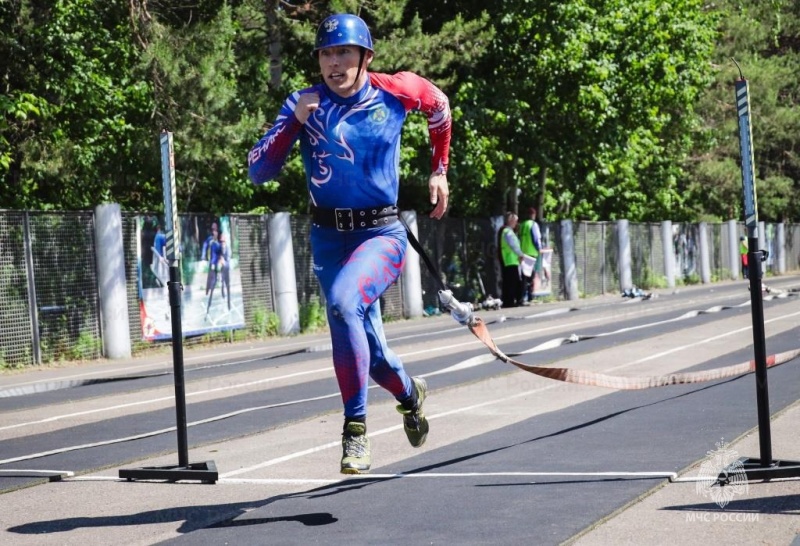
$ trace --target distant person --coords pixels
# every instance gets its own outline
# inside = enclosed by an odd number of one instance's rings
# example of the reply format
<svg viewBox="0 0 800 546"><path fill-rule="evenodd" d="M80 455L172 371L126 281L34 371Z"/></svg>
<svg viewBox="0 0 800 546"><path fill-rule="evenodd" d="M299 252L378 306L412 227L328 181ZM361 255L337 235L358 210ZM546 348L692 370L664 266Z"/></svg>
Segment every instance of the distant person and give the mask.
<svg viewBox="0 0 800 546"><path fill-rule="evenodd" d="M518 216L512 212L506 212L505 217L505 222L498 234L498 243L499 255L502 271L502 295L503 307L515 307L522 304L523 294L523 287L520 268L520 263L526 256L521 249L518 237L515 232L518 225Z"/></svg>
<svg viewBox="0 0 800 546"><path fill-rule="evenodd" d="M748 256L748 242L746 236L740 236L739 249L743 274L744 279L749 279Z"/></svg>
<svg viewBox="0 0 800 546"><path fill-rule="evenodd" d="M537 209L532 206L529 209L529 217L520 225L520 247L523 253L536 259L535 265L531 270L531 275L522 274L523 288L523 302L528 302L533 300L534 294L534 280L537 274L541 276L542 272L541 261L541 251L542 245L540 228L536 221L537 213ZM541 278L539 282L544 282Z"/></svg>

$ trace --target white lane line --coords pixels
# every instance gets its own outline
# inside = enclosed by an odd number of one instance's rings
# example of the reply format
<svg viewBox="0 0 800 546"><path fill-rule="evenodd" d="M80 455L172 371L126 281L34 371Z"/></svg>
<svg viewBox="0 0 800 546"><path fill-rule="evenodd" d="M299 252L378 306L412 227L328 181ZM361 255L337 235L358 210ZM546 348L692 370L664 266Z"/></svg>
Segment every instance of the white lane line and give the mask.
<svg viewBox="0 0 800 546"><path fill-rule="evenodd" d="M219 478L216 483L222 485L263 485L267 486L284 485L318 485L341 484L356 481L411 479L474 478L492 477L525 478L565 478L570 477L635 479L639 478L668 479L670 483L692 483L713 481L717 477L688 476L680 477L673 471L608 471L606 472L509 472L429 473L367 474L344 476L337 478ZM128 479L115 476L76 476L70 471L52 471L68 475L61 481L94 481L127 482ZM800 477L771 478L770 482L785 481L800 481ZM158 480L136 480L140 481L160 481Z"/></svg>
<svg viewBox="0 0 800 546"><path fill-rule="evenodd" d="M278 464L307 455L328 449L340 446L340 441L328 443L301 451L289 454L254 465L229 472L221 475L221 477L231 477ZM555 382L551 385L484 402L470 406L462 407L432 415L428 415L428 419L431 420L469 411L496 404L501 401L506 401L539 393L543 391L555 388L564 384ZM398 425L374 431L369 432L369 436L375 436L385 434L400 429L402 425ZM703 342L699 342L673 348L668 353L689 349ZM746 328L727 332L714 337L718 339L741 333ZM787 319L800 314L799 312L764 321L767 323ZM616 369L631 366L639 362L635 361L612 369Z"/></svg>
<svg viewBox="0 0 800 546"><path fill-rule="evenodd" d="M90 376L96 376L112 370L94 370L94 371L46 379L41 379L3 385L1 390L10 390L16 387L42 383L67 382L73 379ZM398 354L401 358L431 352L442 351L457 348L462 348L466 345L482 345L479 340L470 340L469 342ZM572 328L605 320L605 318L595 318L581 321L577 321L561 326L537 327L536 332L545 332L562 328ZM455 332L465 330L461 325L453 328L426 333L395 338L388 340L392 342L398 340ZM226 351L215 353L215 357L222 356L229 356L242 353L248 353L265 350L258 348ZM114 375L124 372L154 367L153 363L136 366L113 368ZM307 346L307 343L299 342L280 345L270 348L270 354L275 352L279 349L287 349ZM530 334L528 332L515 333L497 337L498 340L509 339ZM190 357L186 357L184 361L200 361L208 359L208 355L198 355ZM227 364L231 365L252 362L258 360L264 356ZM156 364L167 367L173 365L170 359ZM524 318L532 318L546 315L549 313L544 313L537 315L533 315ZM330 349L330 342L325 346ZM162 401L158 398L154 402Z"/></svg>
<svg viewBox="0 0 800 546"><path fill-rule="evenodd" d="M163 434L177 430L177 425L166 428L125 437L91 443L58 448L54 450L21 456L8 459L0 460L1 465L54 455L73 451L138 440ZM310 398L293 400L284 402L247 408L193 422L188 422L187 427L192 427L217 421L243 414L267 409L311 402L334 397L341 397L339 392ZM377 385L373 385L368 388L377 388Z"/></svg>
<svg viewBox="0 0 800 546"><path fill-rule="evenodd" d="M129 403L110 406L65 414L55 415L47 418L4 426L0 426L0 431L46 423L93 414L174 400L174 395L152 398ZM238 383L218 388L189 392L185 393L187 398L246 387L306 375L320 373L328 373L333 376L333 368L331 366L324 368L290 374L244 383ZM456 349L463 349L467 344L483 345L478 339L467 342L398 354L402 358L419 354L434 353ZM429 373L424 376L434 375L448 371L455 371L495 360L495 356L489 355L476 357L480 362L456 364L445 370ZM598 321L602 319L592 319L573 323L566 326L570 328ZM528 335L529 331L497 337L499 340ZM560 328L554 326L536 329L539 332Z"/></svg>
<svg viewBox="0 0 800 546"><path fill-rule="evenodd" d="M420 377L428 377L462 370L495 361L497 358L491 354L486 354L470 358L451 366L425 374L421 374Z"/></svg>
<svg viewBox="0 0 800 546"><path fill-rule="evenodd" d="M151 368L156 369L160 366L171 368L173 361L170 359L159 362L122 367L116 367L112 370L95 370L87 372L63 376L57 378L33 380L3 385L1 390L9 390L16 387L40 383L47 383L57 381L65 381L90 376L96 376L103 373L113 371L114 374ZM294 341L273 345L268 350L270 354L274 353L279 354L284 349L295 349L299 347L304 348L308 346L308 341ZM223 357L258 352L266 352L266 348L255 348L237 349L215 352L213 357ZM522 317L525 319L546 317L551 315L564 314L570 311L583 309L568 308L563 310L556 309ZM589 320L574 322L563 326L564 329L605 320L607 318L598 318ZM201 361L208 361L209 355L184 356L184 362ZM421 336L434 335L462 330L461 326L419 335ZM550 326L552 327L537 328L536 332L544 332L555 329L562 328L562 326ZM388 339L391 341L418 337L414 335ZM525 334L512 334L500 337L496 339L506 339ZM409 356L425 352L427 351L417 351L404 354L399 356ZM669 305L664 311L670 310ZM461 348L464 343L456 346ZM252 360L246 360L241 363L249 362ZM328 342L327 347L331 347Z"/></svg>
<svg viewBox="0 0 800 546"><path fill-rule="evenodd" d="M287 461L329 449L341 446L341 441L335 441L311 448L272 459L250 466L231 471L220 475L225 478L238 475L283 463ZM429 420L438 419L444 417L477 409L488 406L495 405L500 401L506 401L527 396L556 387L556 385L550 385L542 387L493 400L487 401L469 406L464 406L451 410L432 415L427 416ZM393 432L402 428L401 424L373 431L371 431L367 434L371 437L377 436Z"/></svg>
<svg viewBox="0 0 800 546"><path fill-rule="evenodd" d="M27 478L30 475L37 475L48 476L59 475L71 477L74 476L74 472L65 470L53 470L31 469L0 469L0 476L12 476L21 474L25 474Z"/></svg>
<svg viewBox="0 0 800 546"><path fill-rule="evenodd" d="M609 472L518 472L422 473L407 474L403 473L395 474L368 474L345 476L337 478L221 478L215 483L229 485L319 485L345 483L349 481L370 480L388 480L408 478L420 479L425 478L512 477L545 477L549 478L568 477L605 478L666 478L672 483L686 483L707 482L717 477L688 476L680 477L674 472L667 471L639 472L611 471ZM61 481L100 481L127 482L128 479L115 476L75 476L71 471L51 471L55 473L61 473L69 476ZM770 483L780 481L800 481L800 477L771 478ZM140 481L159 481L157 480L136 480Z"/></svg>
<svg viewBox="0 0 800 546"><path fill-rule="evenodd" d="M403 353L398 354L401 358L414 355L452 349L462 349L469 345L475 345L484 346L480 340L475 339L451 345L422 350ZM572 329L576 327L594 323L607 321L608 317L598 317L600 318L589 319L581 321L577 321L563 326L559 325L546 327L536 326L534 331L537 335L543 332L568 328ZM506 340L523 336L528 336L532 333L527 330L516 333L512 333L499 336L492 338L496 341L501 340Z"/></svg>
<svg viewBox="0 0 800 546"><path fill-rule="evenodd" d="M171 359L158 362L153 362L145 364L122 367L115 367L111 370L96 369L92 371L64 376L60 376L56 378L32 380L18 383L13 383L1 386L3 391L12 388L31 384L64 381L89 376L97 376L104 373L112 372L116 375L122 372L151 368L156 369L160 366L168 367L172 370L173 360ZM226 357L244 353L250 353L258 351L267 352L262 348L247 348L216 352L214 354L215 359L219 356ZM279 349L286 349L300 347L306 347L309 342L302 342L298 341L270 347L269 353L273 353ZM183 362L200 361L208 361L209 355L186 356ZM244 363L263 358L270 355L263 355L255 359L242 361L239 363Z"/></svg>
<svg viewBox="0 0 800 546"><path fill-rule="evenodd" d="M87 444L78 445L45 452L2 460L0 464L6 464L77 450L124 442L153 436L176 430L176 426L128 437ZM191 423L187 426L194 426L227 418L233 416L254 411L333 397L339 393L332 393L327 395L301 400L290 401L277 404L247 408L226 414ZM244 469L237 470L226 475L235 475L256 469L276 464L302 456L340 445L338 441L297 453L291 454ZM430 419L437 418L478 408L491 404L495 405L496 401L490 401L464 408L460 408L429 417ZM553 385L502 398L501 400L508 400L560 386L554 383ZM387 433L402 428L398 425L370 433L371 436ZM800 314L799 312L764 321L771 322L788 318ZM741 332L737 331L728 332L716 337L721 338ZM679 347L674 350L682 350L697 345L697 343ZM474 366L483 363L473 359L469 366ZM268 378L254 383L258 383L276 380L276 378ZM301 372L292 375L302 375L316 372ZM223 387L210 391L221 390L236 387Z"/></svg>
<svg viewBox="0 0 800 546"><path fill-rule="evenodd" d="M31 425L46 423L74 417L123 409L142 405L153 404L160 402L174 400L174 395L148 399L129 403L110 406L66 414L57 415L39 420L20 423L0 427L0 431ZM192 392L186 394L186 398L229 390L236 389L303 376L320 373L334 373L331 367L325 368L293 373L275 377L262 379L244 383L238 383L221 387Z"/></svg>
<svg viewBox="0 0 800 546"><path fill-rule="evenodd" d="M636 365L681 351L695 347L747 331L752 331L752 325L727 332L686 345L677 347L639 359L635 361L611 368L605 371L614 371ZM787 319L800 315L800 311L790 314L777 317L764 321L764 325Z"/></svg>
<svg viewBox="0 0 800 546"><path fill-rule="evenodd" d="M337 483L343 481L365 479L381 479L386 480L404 478L454 478L477 477L545 477L549 478L556 477L606 477L639 478L643 477L672 479L677 477L677 473L670 471L611 471L589 472L556 472L515 471L501 472L455 472L451 473L431 472L386 474L372 473L343 477L339 479L284 479L256 478L252 479L242 478L231 479L221 478L219 483L290 483L302 481L312 481Z"/></svg>

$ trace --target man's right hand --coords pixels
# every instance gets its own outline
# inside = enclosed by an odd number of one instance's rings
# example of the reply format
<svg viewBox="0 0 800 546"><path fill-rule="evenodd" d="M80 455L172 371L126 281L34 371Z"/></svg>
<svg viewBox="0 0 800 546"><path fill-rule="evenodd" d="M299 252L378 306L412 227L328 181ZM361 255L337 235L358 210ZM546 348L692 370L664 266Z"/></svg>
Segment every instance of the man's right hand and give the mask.
<svg viewBox="0 0 800 546"><path fill-rule="evenodd" d="M319 106L320 98L318 93L314 92L300 94L295 110L295 115L300 122L300 123L305 124L312 112L316 110Z"/></svg>

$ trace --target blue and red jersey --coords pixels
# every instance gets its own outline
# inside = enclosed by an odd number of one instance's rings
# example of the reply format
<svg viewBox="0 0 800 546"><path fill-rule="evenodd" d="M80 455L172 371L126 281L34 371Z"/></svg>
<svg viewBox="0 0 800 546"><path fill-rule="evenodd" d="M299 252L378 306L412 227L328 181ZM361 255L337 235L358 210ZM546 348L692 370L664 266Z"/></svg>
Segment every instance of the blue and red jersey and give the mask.
<svg viewBox="0 0 800 546"><path fill-rule="evenodd" d="M296 92L286 99L274 124L252 149L248 155L249 175L254 184L262 184L277 176L294 144L299 139L312 203L321 208L366 208L371 206L396 204L399 186L399 159L401 130L407 114L412 111L419 111L426 115L432 149L432 172L447 173L451 130L451 116L448 101L444 93L429 81L413 73L402 72L395 74L369 73L368 83L357 93L346 99L330 91L324 83ZM305 124L301 124L294 113L300 94L315 92L320 96L320 107L313 112Z"/></svg>

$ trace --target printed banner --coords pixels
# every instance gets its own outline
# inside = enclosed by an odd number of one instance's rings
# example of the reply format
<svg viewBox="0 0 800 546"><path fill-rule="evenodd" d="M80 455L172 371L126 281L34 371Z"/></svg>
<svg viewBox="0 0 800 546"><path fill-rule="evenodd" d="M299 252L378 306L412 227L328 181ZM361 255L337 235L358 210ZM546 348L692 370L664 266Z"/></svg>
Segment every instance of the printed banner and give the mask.
<svg viewBox="0 0 800 546"><path fill-rule="evenodd" d="M245 327L238 243L235 223L228 217L215 218L197 215L180 215L181 228L181 258L179 265L182 287L181 295L182 333L187 337L218 331L238 329ZM142 336L146 340L166 340L172 338L171 310L168 291L169 265L165 251L166 237L163 230L163 216L139 216L137 222L138 262L138 280Z"/></svg>

